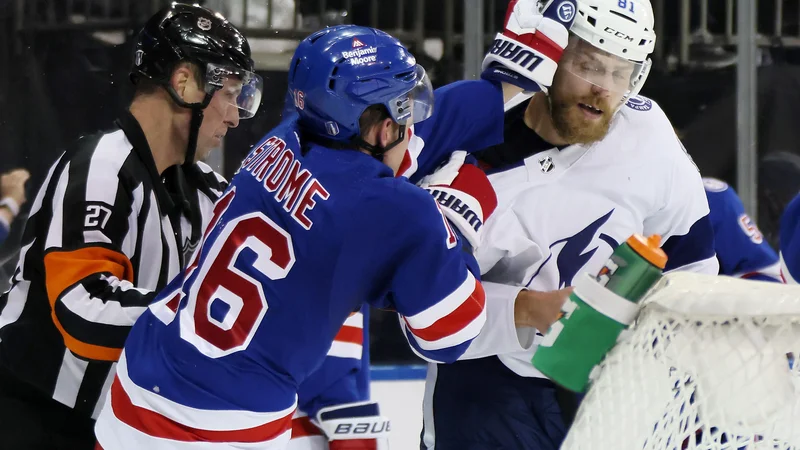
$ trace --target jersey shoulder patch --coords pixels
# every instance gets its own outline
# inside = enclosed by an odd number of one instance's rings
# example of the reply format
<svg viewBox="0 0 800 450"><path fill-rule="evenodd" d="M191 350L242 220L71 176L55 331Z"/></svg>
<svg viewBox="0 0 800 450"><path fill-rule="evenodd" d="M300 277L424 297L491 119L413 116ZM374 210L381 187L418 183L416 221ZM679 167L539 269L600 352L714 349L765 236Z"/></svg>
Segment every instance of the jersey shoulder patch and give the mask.
<svg viewBox="0 0 800 450"><path fill-rule="evenodd" d="M653 108L653 104L652 100L642 96L631 96L627 101L625 105L629 108L638 111L642 111L642 112L651 110Z"/></svg>
<svg viewBox="0 0 800 450"><path fill-rule="evenodd" d="M706 191L713 192L722 192L728 189L729 185L723 181L715 178L709 177L703 177L703 183Z"/></svg>
<svg viewBox="0 0 800 450"><path fill-rule="evenodd" d="M635 133L642 136L645 139L649 139L653 142L657 142L667 137L665 136L674 134L674 128L666 114L657 102L649 98L639 95L627 98L624 106L619 108L618 115L625 117L627 124L626 128L631 129L630 133Z"/></svg>

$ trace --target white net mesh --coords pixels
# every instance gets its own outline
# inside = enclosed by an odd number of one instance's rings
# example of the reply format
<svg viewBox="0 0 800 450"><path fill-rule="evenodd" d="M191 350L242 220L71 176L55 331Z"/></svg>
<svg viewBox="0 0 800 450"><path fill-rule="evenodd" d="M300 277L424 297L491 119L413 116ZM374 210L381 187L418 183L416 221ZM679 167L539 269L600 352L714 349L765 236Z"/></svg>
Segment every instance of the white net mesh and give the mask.
<svg viewBox="0 0 800 450"><path fill-rule="evenodd" d="M800 450L800 362L794 363L794 355L800 355L800 287L684 273L666 275L646 298L642 312L636 323L593 374L594 380L562 448L568 450L792 449Z"/></svg>

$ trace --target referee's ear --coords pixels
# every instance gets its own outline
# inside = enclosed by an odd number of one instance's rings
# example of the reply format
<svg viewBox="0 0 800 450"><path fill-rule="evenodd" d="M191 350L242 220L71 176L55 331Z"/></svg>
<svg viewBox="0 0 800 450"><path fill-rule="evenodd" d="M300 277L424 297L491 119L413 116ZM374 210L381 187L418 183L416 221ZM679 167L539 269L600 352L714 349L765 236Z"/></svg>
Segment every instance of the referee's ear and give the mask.
<svg viewBox="0 0 800 450"><path fill-rule="evenodd" d="M200 78L201 74L199 68L190 63L181 63L175 67L170 78L170 84L180 98L187 103L193 103L202 102L205 95L203 88L204 80Z"/></svg>
<svg viewBox="0 0 800 450"><path fill-rule="evenodd" d="M189 88L192 81L192 76L191 71L188 67L182 66L178 66L173 72L170 79L170 83L176 94L182 99L188 103L193 102L187 98L187 88Z"/></svg>

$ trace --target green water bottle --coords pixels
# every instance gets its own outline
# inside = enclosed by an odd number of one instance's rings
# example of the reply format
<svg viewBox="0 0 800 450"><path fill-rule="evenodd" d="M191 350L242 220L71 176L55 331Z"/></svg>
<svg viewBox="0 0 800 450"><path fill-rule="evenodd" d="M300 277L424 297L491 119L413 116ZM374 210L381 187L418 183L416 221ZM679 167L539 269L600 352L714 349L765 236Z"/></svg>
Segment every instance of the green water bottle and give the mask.
<svg viewBox="0 0 800 450"><path fill-rule="evenodd" d="M563 305L559 319L548 329L532 360L533 366L553 381L567 389L584 393L592 370L615 344L620 334L636 317L639 307L638 303L647 291L660 279L668 257L659 247L661 238L657 234L647 239L639 235L633 235L613 252L610 258L596 276L585 274L576 281L573 292Z"/></svg>

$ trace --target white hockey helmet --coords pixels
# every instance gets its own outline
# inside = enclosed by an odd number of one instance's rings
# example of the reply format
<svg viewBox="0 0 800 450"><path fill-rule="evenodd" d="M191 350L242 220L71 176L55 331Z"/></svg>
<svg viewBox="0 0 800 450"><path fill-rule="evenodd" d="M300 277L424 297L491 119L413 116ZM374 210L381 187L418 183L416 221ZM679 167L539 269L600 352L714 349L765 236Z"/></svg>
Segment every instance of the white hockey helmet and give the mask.
<svg viewBox="0 0 800 450"><path fill-rule="evenodd" d="M654 30L654 17L650 0L577 0L577 13L575 21L570 30L572 34L594 47L618 58L632 63L633 69L623 100L635 95L640 91L651 69L651 62L648 56L654 51L656 36ZM594 84L614 90L620 86L611 87L597 82L602 78L597 74L587 73L575 74ZM578 45L578 41L573 37L570 41L570 46Z"/></svg>

